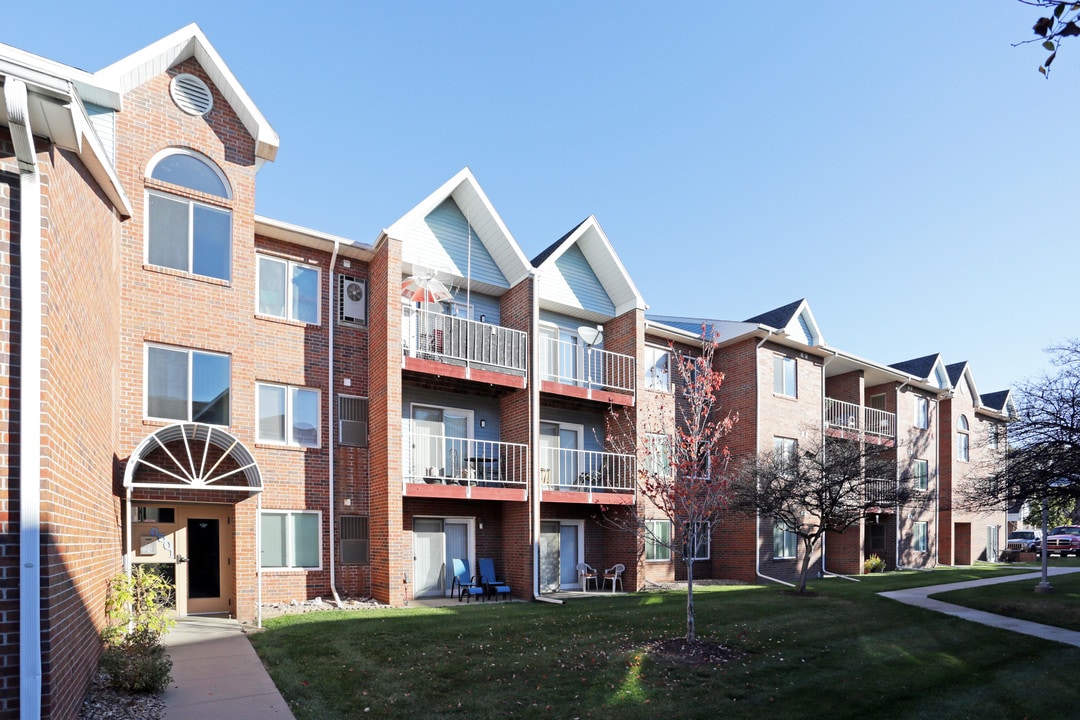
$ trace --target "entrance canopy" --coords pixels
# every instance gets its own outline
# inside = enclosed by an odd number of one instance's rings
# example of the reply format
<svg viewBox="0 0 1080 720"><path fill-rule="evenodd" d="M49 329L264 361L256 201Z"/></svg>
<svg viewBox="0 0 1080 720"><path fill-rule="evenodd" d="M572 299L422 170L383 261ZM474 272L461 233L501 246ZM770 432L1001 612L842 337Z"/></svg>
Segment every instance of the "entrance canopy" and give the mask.
<svg viewBox="0 0 1080 720"><path fill-rule="evenodd" d="M123 484L125 488L188 489L261 492L263 488L260 470L249 450L235 437L221 427L198 423L179 423L159 429L145 438L131 455L126 466Z"/></svg>

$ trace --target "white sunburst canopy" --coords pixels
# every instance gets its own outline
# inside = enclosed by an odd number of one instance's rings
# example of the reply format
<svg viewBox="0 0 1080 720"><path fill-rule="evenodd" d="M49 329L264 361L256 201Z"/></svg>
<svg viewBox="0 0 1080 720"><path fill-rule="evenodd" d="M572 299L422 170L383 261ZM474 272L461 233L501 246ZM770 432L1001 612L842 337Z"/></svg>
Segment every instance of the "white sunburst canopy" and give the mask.
<svg viewBox="0 0 1080 720"><path fill-rule="evenodd" d="M144 438L128 460L124 477L124 488L189 489L261 492L263 488L260 471L254 458L244 444L221 427L198 423L179 423L161 428ZM146 468L153 480L139 481L136 477L140 468Z"/></svg>

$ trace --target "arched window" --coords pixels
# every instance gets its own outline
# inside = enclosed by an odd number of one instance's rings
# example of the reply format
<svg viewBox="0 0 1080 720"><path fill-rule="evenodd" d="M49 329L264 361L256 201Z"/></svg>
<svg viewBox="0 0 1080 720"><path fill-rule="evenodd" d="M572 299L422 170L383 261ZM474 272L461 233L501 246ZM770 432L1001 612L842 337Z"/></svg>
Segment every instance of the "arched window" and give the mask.
<svg viewBox="0 0 1080 720"><path fill-rule="evenodd" d="M196 195L212 196L227 205L231 198L230 186L223 172L209 159L187 150L171 148L152 159L148 167L148 175L155 187L147 190L146 263L227 281L231 280L231 211L226 207L200 200ZM160 183L170 184L170 193L157 188Z"/></svg>
<svg viewBox="0 0 1080 720"><path fill-rule="evenodd" d="M960 415L958 422L958 431L957 440L958 446L957 450L958 454L958 459L963 462L969 462L970 448L969 424L965 415Z"/></svg>

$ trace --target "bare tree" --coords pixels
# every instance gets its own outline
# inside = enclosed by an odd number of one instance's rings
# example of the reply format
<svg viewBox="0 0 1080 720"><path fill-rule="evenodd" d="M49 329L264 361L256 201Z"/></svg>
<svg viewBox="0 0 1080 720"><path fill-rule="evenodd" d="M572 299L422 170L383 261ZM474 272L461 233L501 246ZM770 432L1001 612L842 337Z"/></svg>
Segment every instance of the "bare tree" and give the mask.
<svg viewBox="0 0 1080 720"><path fill-rule="evenodd" d="M713 367L717 338L703 326L700 352L680 352L672 345L670 378L675 385L674 408L654 407L641 424L642 433L635 433L629 415L613 411L612 424L624 429L608 441L623 452L637 452L641 460L638 466L638 486L641 508L630 517L611 512L605 514L605 521L611 526L633 533L655 547L662 547L685 563L687 581L686 640L696 641L693 583L697 547L720 517L727 504L730 456L725 440L737 419L737 414L721 412L718 393L725 375Z"/></svg>
<svg viewBox="0 0 1080 720"><path fill-rule="evenodd" d="M914 487L905 480L898 480L895 446L870 443L854 439L819 437L809 446L764 452L743 464L731 487L731 509L747 516L761 515L771 517L801 539L803 554L796 591L804 594L811 556L827 532L841 533L870 515L909 502Z"/></svg>

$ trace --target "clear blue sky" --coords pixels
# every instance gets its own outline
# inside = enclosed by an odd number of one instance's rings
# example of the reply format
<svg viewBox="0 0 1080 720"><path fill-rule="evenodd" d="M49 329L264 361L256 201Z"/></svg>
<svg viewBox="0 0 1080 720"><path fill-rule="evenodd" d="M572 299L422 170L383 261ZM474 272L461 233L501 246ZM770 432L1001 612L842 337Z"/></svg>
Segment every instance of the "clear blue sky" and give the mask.
<svg viewBox="0 0 1080 720"><path fill-rule="evenodd" d="M259 213L370 244L378 233L465 165L471 168L528 257L534 255L590 214L596 215L654 313L743 319L806 296L830 345L886 364L941 351L947 363L969 360L981 392L1003 389L1047 366L1043 347L1079 333L1073 311L1079 253L1073 226L1079 145L1072 136L1080 108L1080 41L1063 52L1049 81L1035 71L1046 54L1035 45L1011 47L1028 37L1037 13L1013 0L910 0L906 2L386 2L127 2L93 3L12 4L3 11L0 41L93 72L191 22L197 22L282 138L278 159L260 172L256 207Z"/></svg>

